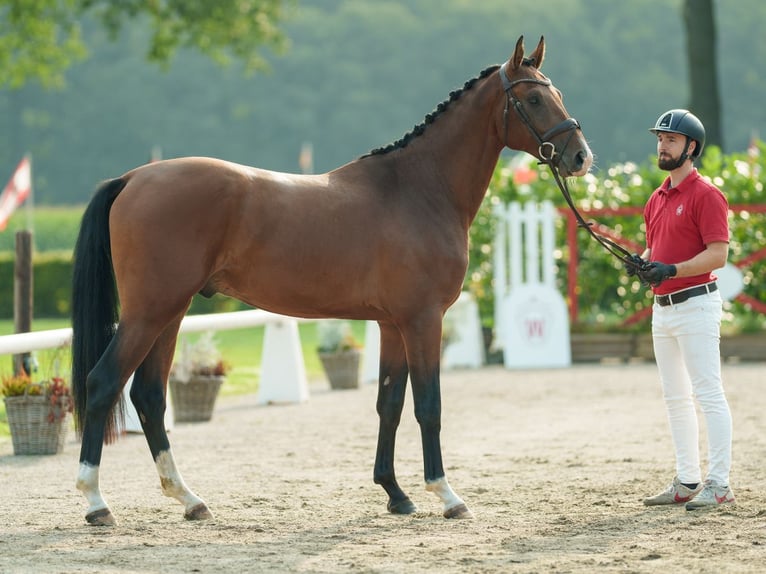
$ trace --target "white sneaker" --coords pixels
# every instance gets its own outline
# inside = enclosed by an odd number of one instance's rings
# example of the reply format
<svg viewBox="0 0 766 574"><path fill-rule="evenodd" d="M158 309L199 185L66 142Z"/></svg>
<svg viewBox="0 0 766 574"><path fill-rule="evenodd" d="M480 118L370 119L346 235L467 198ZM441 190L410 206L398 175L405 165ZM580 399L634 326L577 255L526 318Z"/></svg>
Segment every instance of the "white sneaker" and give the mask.
<svg viewBox="0 0 766 574"><path fill-rule="evenodd" d="M681 504L690 502L698 493L703 490L703 485L699 484L695 489L690 489L683 485L676 476L670 486L664 491L654 496L644 499L643 503L648 506L661 505Z"/></svg>
<svg viewBox="0 0 766 574"><path fill-rule="evenodd" d="M704 487L698 496L688 502L685 506L686 510L695 510L705 508L715 507L724 504L735 503L735 498L732 491L729 486L722 486L710 480L704 481Z"/></svg>

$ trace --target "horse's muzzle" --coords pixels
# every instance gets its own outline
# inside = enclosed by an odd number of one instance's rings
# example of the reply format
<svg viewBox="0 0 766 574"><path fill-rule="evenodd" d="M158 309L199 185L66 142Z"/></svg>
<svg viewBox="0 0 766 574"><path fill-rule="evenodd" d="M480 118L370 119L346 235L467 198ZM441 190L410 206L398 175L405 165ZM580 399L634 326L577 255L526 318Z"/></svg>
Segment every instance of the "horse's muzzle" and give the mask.
<svg viewBox="0 0 766 574"><path fill-rule="evenodd" d="M580 149L575 153L570 161L566 162L562 162L562 172L569 172L562 174L566 176L581 176L586 174L591 168L593 161L593 157L590 150L587 146L583 149Z"/></svg>

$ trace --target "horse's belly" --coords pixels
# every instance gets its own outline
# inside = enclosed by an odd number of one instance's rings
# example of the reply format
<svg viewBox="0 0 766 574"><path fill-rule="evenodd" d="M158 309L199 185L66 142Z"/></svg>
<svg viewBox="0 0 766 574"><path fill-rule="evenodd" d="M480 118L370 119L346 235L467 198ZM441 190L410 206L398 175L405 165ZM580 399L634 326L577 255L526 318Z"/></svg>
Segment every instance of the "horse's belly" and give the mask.
<svg viewBox="0 0 766 574"><path fill-rule="evenodd" d="M218 285L216 291L235 298L257 308L280 314L306 318L343 317L361 319L377 319L380 315L379 306L375 304L375 294L373 290L362 287L364 280L358 276L341 275L337 273L325 274L311 273L304 269L261 270L255 273L256 265L252 273L235 275Z"/></svg>

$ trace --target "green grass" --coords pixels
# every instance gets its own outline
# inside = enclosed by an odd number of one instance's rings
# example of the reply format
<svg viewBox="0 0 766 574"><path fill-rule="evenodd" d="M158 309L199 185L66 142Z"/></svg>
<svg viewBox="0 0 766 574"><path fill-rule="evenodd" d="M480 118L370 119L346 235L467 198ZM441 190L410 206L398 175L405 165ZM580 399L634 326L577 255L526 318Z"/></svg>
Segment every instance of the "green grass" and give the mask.
<svg viewBox="0 0 766 574"><path fill-rule="evenodd" d="M250 328L221 331L216 333L215 339L224 359L232 368L221 390L221 397L256 393L259 385L264 333L265 327ZM68 347L63 349L40 350L34 353L39 365L36 379L48 378L60 373L68 380L71 367L70 351ZM317 345L316 322L298 324L307 377L310 381L325 378L316 349ZM70 326L69 321L62 319L36 319L33 324L33 331L66 328ZM3 355L0 359L0 378L12 374L11 356ZM4 403L0 403L0 436L9 436ZM364 339L365 322L351 322L355 336L361 343ZM14 330L12 321L0 320L0 335L12 334ZM200 334L189 334L179 336L193 342Z"/></svg>

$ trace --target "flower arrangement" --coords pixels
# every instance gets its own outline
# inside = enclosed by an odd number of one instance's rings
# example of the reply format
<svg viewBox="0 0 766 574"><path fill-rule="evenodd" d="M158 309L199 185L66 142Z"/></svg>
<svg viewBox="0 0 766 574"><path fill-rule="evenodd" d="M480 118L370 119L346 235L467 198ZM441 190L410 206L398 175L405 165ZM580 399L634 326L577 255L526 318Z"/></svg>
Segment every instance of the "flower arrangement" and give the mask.
<svg viewBox="0 0 766 574"><path fill-rule="evenodd" d="M222 358L212 332L206 332L194 343L183 340L171 370L169 383L175 422L196 422L207 421L211 419L219 390L230 367Z"/></svg>
<svg viewBox="0 0 766 574"><path fill-rule="evenodd" d="M359 384L359 368L361 352L360 351L361 345L355 338L349 322L342 320L324 320L319 322L317 327L318 341L317 349L322 365L332 389L342 389L357 388Z"/></svg>
<svg viewBox="0 0 766 574"><path fill-rule="evenodd" d="M70 388L62 377L53 377L48 381L34 383L26 372L18 375L4 376L0 385L0 391L4 397L30 397L34 396L45 397L48 401L50 410L47 416L47 421L51 423L57 422L73 411L73 402Z"/></svg>
<svg viewBox="0 0 766 574"><path fill-rule="evenodd" d="M319 353L333 353L347 351L354 349L359 349L361 346L354 336L350 323L343 320L331 319L318 322L317 326L318 344L317 349Z"/></svg>
<svg viewBox="0 0 766 574"><path fill-rule="evenodd" d="M69 424L67 418L72 411L74 404L69 387L63 378L57 377L38 383L32 381L29 375L23 373L19 375L5 376L0 382L0 391L4 395L5 409L13 443L14 454L22 455L56 454L62 452Z"/></svg>
<svg viewBox="0 0 766 574"><path fill-rule="evenodd" d="M191 343L187 340L183 340L175 359L171 372L172 378L182 382L188 381L195 376L212 376L216 377L225 376L231 368L222 358L216 343L213 332L205 332L196 342Z"/></svg>

